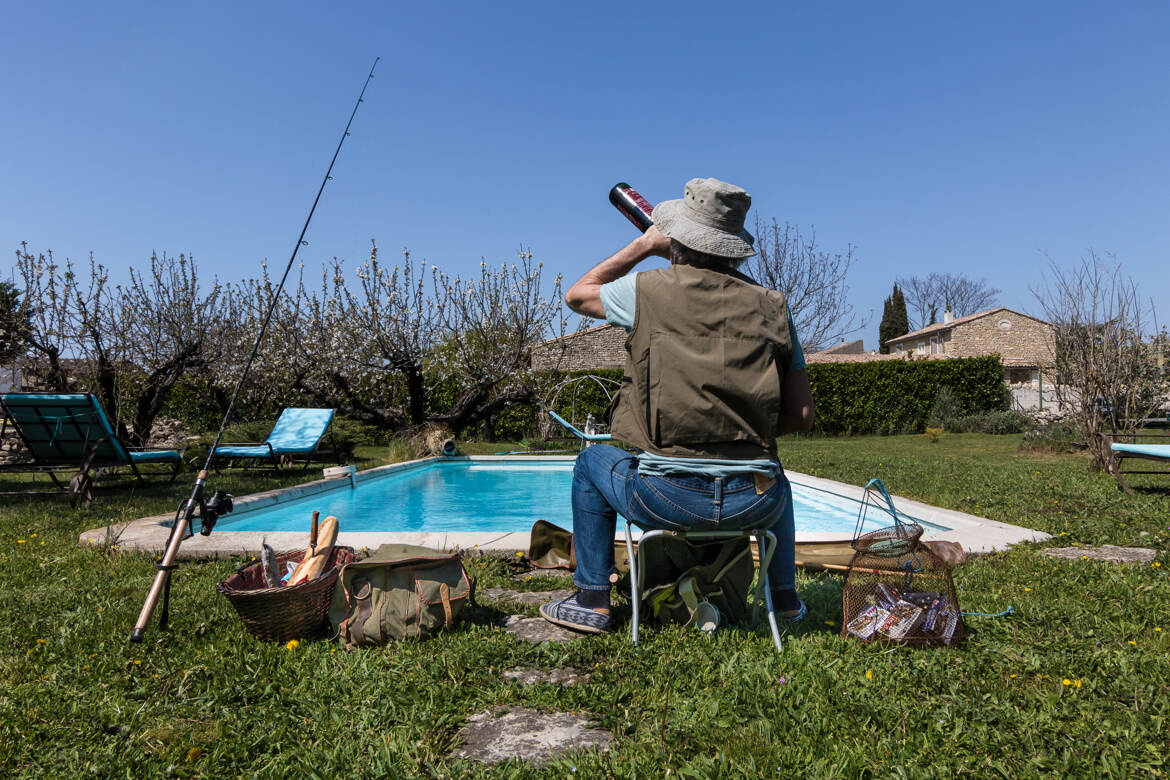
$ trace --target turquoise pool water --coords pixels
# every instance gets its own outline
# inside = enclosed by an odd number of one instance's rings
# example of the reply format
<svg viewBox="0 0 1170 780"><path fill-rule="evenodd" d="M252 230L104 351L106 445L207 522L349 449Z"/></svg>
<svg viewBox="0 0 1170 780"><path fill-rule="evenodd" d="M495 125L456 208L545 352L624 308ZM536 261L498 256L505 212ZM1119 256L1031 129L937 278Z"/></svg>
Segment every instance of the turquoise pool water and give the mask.
<svg viewBox="0 0 1170 780"><path fill-rule="evenodd" d="M249 511L244 507L223 519L218 528L229 531L275 532L308 530L313 509L339 518L342 532L528 532L536 519L544 519L570 529L572 525L570 501L572 462L528 458L518 461L440 461L413 468L387 471L385 475L358 482L356 489L340 479L337 489ZM860 506L855 500L794 483L794 501L797 531L851 535ZM866 528L889 524L888 516L878 512Z"/></svg>

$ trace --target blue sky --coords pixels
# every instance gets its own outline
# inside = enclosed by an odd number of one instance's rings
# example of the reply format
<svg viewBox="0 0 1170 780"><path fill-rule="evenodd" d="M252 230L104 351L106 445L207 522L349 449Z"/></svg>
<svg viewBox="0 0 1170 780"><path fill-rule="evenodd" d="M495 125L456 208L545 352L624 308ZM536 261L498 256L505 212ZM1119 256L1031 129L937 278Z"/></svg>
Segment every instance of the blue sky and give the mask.
<svg viewBox="0 0 1170 780"><path fill-rule="evenodd" d="M943 271L988 278L1006 305L1036 313L1029 287L1041 280L1047 256L1069 265L1089 248L1115 253L1165 317L1170 316L1170 151L1170 3L1013 3L659 4L607 3L326 4L318 3L81 4L8 3L0 13L6 35L0 130L0 247L10 254L21 242L81 261L91 252L117 274L159 252L194 254L203 272L234 280L258 274L261 259L283 267L371 61L383 57L299 257L312 269L333 256L359 262L375 237L385 254L406 247L452 273L473 273L482 256L493 263L513 258L521 244L570 281L633 236L605 196L612 183L627 180L652 201L678 197L687 178L712 175L748 188L759 215L814 228L825 249L857 248L849 298L874 320L861 334L873 348L883 299L897 276Z"/></svg>

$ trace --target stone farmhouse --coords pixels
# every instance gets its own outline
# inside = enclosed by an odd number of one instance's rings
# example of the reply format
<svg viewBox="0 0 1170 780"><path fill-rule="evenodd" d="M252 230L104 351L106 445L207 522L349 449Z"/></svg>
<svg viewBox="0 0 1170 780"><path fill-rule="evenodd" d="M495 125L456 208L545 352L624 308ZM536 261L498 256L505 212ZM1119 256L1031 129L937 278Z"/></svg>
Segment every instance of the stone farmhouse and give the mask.
<svg viewBox="0 0 1170 780"><path fill-rule="evenodd" d="M625 350L624 346L627 336L625 329L609 324L604 324L544 342L533 347L531 358L534 370L591 371L601 369L620 369L624 366Z"/></svg>
<svg viewBox="0 0 1170 780"><path fill-rule="evenodd" d="M901 357L923 357L934 358L973 357L992 354L1000 355L1004 365L1005 381L1012 393L1015 407L1027 410L1041 410L1055 407L1054 367L1055 363L1051 326L1046 322L1004 307L996 308L957 318L947 311L942 323L936 323L887 341L890 354Z"/></svg>

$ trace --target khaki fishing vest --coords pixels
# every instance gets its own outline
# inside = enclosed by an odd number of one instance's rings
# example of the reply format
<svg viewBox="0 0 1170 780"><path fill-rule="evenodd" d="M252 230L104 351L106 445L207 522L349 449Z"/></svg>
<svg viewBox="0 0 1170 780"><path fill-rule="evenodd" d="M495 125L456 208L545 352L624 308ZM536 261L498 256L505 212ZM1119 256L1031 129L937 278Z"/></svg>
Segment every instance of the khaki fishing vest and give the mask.
<svg viewBox="0 0 1170 780"><path fill-rule="evenodd" d="M775 442L783 376L790 363L792 349L786 299L781 293L763 288L744 275L729 269L721 271L675 264L670 267L637 274L635 320L625 345L627 353L622 384L613 406L611 429L613 437L651 453L673 457L735 459L776 458Z"/></svg>

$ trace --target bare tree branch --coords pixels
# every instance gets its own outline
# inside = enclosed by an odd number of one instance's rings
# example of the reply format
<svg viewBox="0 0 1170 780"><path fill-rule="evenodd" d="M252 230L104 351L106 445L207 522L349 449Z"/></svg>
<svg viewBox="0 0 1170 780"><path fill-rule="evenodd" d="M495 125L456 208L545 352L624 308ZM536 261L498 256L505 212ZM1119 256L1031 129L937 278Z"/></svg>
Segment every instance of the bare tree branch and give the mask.
<svg viewBox="0 0 1170 780"><path fill-rule="evenodd" d="M746 262L741 269L763 286L783 292L787 299L790 313L803 347L811 352L829 345L842 337L866 326L868 319L859 317L848 302L847 274L855 260L852 245L848 246L843 254L824 251L817 247L815 229L805 238L797 226L786 223L782 226L774 219L769 223L761 221L757 216L755 226L757 255Z"/></svg>
<svg viewBox="0 0 1170 780"><path fill-rule="evenodd" d="M932 273L925 277L900 278L896 281L903 290L909 307L917 316L912 329L916 330L935 322L942 311L950 310L957 318L992 308L996 305L1000 290L991 287L985 278L974 280L961 274L943 273Z"/></svg>
<svg viewBox="0 0 1170 780"><path fill-rule="evenodd" d="M1110 254L1106 260L1091 252L1071 269L1063 269L1051 261L1045 285L1032 291L1052 328L1053 346L1059 378L1056 387L1059 400L1083 436L1095 466L1106 467L1110 457L1109 443L1102 434L1116 436L1134 433L1140 423L1157 406L1160 393L1165 391L1165 380L1158 375L1154 354L1155 345L1144 338L1158 332L1153 306L1143 307L1134 281L1123 274L1120 263Z"/></svg>

